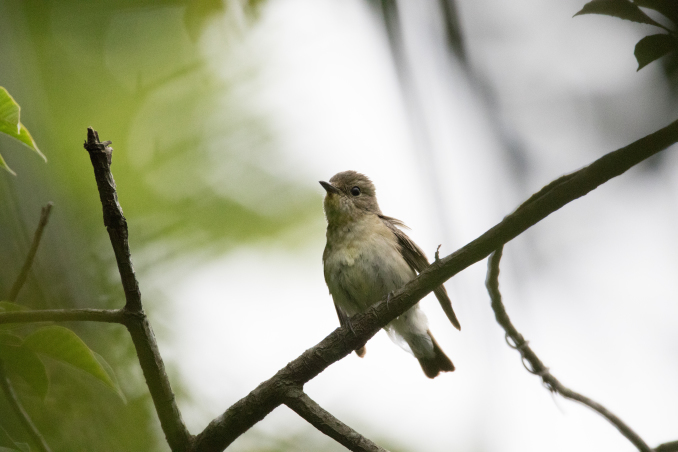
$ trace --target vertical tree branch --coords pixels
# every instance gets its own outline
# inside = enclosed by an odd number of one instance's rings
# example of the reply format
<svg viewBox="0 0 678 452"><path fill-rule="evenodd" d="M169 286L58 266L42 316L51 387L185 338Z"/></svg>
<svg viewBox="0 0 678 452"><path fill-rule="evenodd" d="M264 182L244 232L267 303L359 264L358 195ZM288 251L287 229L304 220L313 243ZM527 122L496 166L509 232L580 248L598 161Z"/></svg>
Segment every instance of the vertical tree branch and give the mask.
<svg viewBox="0 0 678 452"><path fill-rule="evenodd" d="M88 136L84 146L90 155L103 209L104 224L107 228L116 259L126 299L124 310L134 315L126 319L125 324L131 336L164 433L168 443L173 451L184 451L189 449L192 438L183 421L175 400L152 329L143 310L140 291L132 263L128 240L128 232L127 223L117 197L116 186L110 168L112 161L112 148L108 146L111 142L100 142L97 132L88 127Z"/></svg>
<svg viewBox="0 0 678 452"><path fill-rule="evenodd" d="M127 222L117 198L116 185L110 170L113 149L109 145L112 141L100 142L98 133L91 128L88 128L88 136L84 146L89 154L93 168L103 210L103 220L108 232L115 255L126 299L125 310L142 312L141 295L132 263L128 240L128 233Z"/></svg>
<svg viewBox="0 0 678 452"><path fill-rule="evenodd" d="M457 6L455 0L439 0L440 5L443 15L443 20L444 20L448 46L454 53L460 63L465 66L468 64L465 48L464 40L461 28Z"/></svg>
<svg viewBox="0 0 678 452"><path fill-rule="evenodd" d="M332 438L353 452L388 452L380 447L351 428L333 416L314 401L300 388L295 388L288 391L284 403L321 432Z"/></svg>
<svg viewBox="0 0 678 452"><path fill-rule="evenodd" d="M30 417L21 404L14 390L12 385L5 372L4 364L0 359L0 385L10 405L19 418L24 427L28 432L30 436L41 452L51 452L50 448L41 434L33 423Z"/></svg>
<svg viewBox="0 0 678 452"><path fill-rule="evenodd" d="M528 362L531 367L525 366L528 371L541 377L544 384L550 391L555 392L566 398L577 401L597 412L611 423L641 452L652 452L651 448L629 427L619 418L599 403L564 386L550 373L548 369L529 346L528 343L513 325L504 307L499 289L499 265L503 250L503 246L492 253L488 261L488 270L486 284L492 302L491 304L497 321L506 333L506 337L512 341L509 345L519 351L523 360Z"/></svg>
<svg viewBox="0 0 678 452"><path fill-rule="evenodd" d="M47 224L53 204L54 203L50 202L42 208L40 220L36 229L32 243L23 266L9 293L9 301L14 302L16 299L27 278L30 269L34 260L44 229Z"/></svg>

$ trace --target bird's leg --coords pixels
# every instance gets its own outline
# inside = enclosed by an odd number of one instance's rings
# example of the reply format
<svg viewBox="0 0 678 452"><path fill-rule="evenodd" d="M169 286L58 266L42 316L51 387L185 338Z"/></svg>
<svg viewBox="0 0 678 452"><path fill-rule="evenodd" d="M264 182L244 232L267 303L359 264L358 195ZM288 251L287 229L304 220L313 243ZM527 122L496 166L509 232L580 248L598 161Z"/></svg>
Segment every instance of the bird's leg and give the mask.
<svg viewBox="0 0 678 452"><path fill-rule="evenodd" d="M388 309L390 312L390 308L389 304L391 299L393 295L393 291L390 291L387 296L386 303L387 307L387 311Z"/></svg>
<svg viewBox="0 0 678 452"><path fill-rule="evenodd" d="M347 317L346 320L346 325L349 327L350 331L353 333L354 337L356 334L353 328L351 320L351 317Z"/></svg>

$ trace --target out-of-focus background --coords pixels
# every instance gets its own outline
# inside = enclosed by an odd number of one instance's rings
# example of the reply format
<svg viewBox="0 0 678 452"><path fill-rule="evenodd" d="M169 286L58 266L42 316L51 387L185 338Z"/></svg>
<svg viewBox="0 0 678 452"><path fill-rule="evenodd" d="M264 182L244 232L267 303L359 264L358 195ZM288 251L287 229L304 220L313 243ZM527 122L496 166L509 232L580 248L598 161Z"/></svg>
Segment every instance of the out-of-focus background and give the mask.
<svg viewBox="0 0 678 452"><path fill-rule="evenodd" d="M572 17L585 1L460 1L280 0L69 1L0 0L0 82L22 106L22 120L48 159L47 164L8 138L0 135L0 151L17 175L0 174L0 298L6 296L27 251L42 205L54 200L55 208L29 279L17 301L32 308L119 307L124 302L88 157L82 146L89 125L114 144L113 171L130 231L130 242L142 294L186 422L193 433L338 326L338 321L323 279L321 257L324 245L323 191L317 182L349 168L363 172L375 181L382 211L409 224L411 236L431 257L439 243L444 256L478 236L544 184L673 121L677 112L672 82L659 61L638 72L632 48L641 37L656 32L652 27L603 16ZM652 445L678 439L678 239L678 156L670 149L542 221L506 247L501 280L506 306L515 323L554 374L565 384L606 405ZM380 333L369 342L364 360L352 355L330 367L306 386L311 397L347 424L392 451L631 451L634 447L603 419L583 407L550 395L523 367L495 322L484 287L485 262L481 262L446 283L463 329L454 330L433 298L421 302L439 342L458 369L429 381L414 360ZM51 387L45 402L14 378L22 401L54 451L168 451L126 331L118 325L68 324L112 365L128 401L124 402L90 378L56 363L50 366ZM282 406L231 446L234 451L344 450ZM17 440L30 441L4 399L0 398L1 425Z"/></svg>

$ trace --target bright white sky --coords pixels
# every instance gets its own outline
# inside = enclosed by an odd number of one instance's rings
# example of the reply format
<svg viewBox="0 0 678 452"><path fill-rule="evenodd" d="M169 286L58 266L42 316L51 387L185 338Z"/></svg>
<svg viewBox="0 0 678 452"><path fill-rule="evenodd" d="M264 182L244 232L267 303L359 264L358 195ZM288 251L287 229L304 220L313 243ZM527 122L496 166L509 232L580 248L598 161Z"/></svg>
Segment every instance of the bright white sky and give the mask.
<svg viewBox="0 0 678 452"><path fill-rule="evenodd" d="M460 2L472 64L494 89L501 112L517 133L529 159L530 177L517 183L477 96L446 57L434 11L426 9L437 1L400 2L419 106L426 121L426 130L411 127L412 105L406 103L393 68L387 41L363 0L280 0L268 3L258 24L228 54L235 60L259 67L259 76L241 89L252 97L251 108L270 120L283 153L270 169L314 187L341 170L354 169L369 175L375 182L383 212L403 220L412 228L410 235L431 256L439 243L445 255L482 233L543 184L659 127L636 120L657 106L638 93L659 79L653 66L636 73L632 46L647 29L599 15L571 19L584 2L540 2L536 0ZM676 156L670 155L671 175L654 181L635 170L560 211L506 247L501 282L508 311L541 358L564 384L608 406L652 445L678 438L678 327L676 236L678 178ZM458 370L429 381L414 360L380 333L369 342L365 359L353 355L334 365L306 386L309 395L340 419L381 444L428 451L625 451L634 449L611 425L585 408L552 396L522 367L518 354L507 347L495 322L484 287L485 265L482 261L447 283L463 332L452 329L434 299L422 302L436 337ZM173 337L161 337L196 404L183 408L190 430L197 433L209 421L339 325L323 279L321 259L325 226L320 203L317 221L294 233L306 239L304 247L290 249L272 242L236 250L217 261L198 267L170 289L174 315L161 319ZM257 430L279 437L310 431L294 413L282 407L258 425ZM602 123L599 101L608 97L614 125ZM205 46L220 46L219 33L212 33ZM234 451L248 448L248 435L234 444Z"/></svg>

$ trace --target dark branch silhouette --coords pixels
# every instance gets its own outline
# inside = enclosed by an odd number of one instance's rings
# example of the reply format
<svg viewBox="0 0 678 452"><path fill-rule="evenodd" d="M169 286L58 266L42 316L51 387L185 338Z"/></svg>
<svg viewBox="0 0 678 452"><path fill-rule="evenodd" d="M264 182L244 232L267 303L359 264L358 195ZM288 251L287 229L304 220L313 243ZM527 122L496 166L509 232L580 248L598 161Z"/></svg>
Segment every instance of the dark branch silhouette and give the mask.
<svg viewBox="0 0 678 452"><path fill-rule="evenodd" d="M664 443L655 448L655 452L678 452L678 441L674 441L670 442Z"/></svg>
<svg viewBox="0 0 678 452"><path fill-rule="evenodd" d="M54 310L38 310L20 311L4 312L0 313L0 324L16 323L51 322L80 321L87 321L116 323L125 324L128 318L136 316L136 314L121 309L113 310L89 309L58 309Z"/></svg>
<svg viewBox="0 0 678 452"><path fill-rule="evenodd" d="M14 302L16 299L27 278L30 269L33 263L44 229L47 224L53 206L53 202L50 202L42 208L40 220L36 229L32 243L23 266L11 289L8 297L9 301Z"/></svg>
<svg viewBox="0 0 678 452"><path fill-rule="evenodd" d="M284 400L284 404L294 411L316 428L323 433L332 438L353 452L388 452L361 435L339 420L325 410L300 389L294 388L288 391Z"/></svg>
<svg viewBox="0 0 678 452"><path fill-rule="evenodd" d="M127 223L117 197L115 181L110 170L113 149L108 146L111 142L100 142L97 132L89 127L87 139L84 145L90 156L103 209L104 224L107 228L116 259L126 299L124 311L135 314L127 318L125 324L132 338L144 376L153 400L160 422L168 443L172 450L177 451L187 450L191 441L191 436L184 424L168 379L161 356L158 349L154 334L143 310L140 291L132 263L128 240Z"/></svg>
<svg viewBox="0 0 678 452"><path fill-rule="evenodd" d="M600 404L585 396L566 387L550 373L548 368L544 365L512 323L504 307L499 287L499 268L503 247L501 247L492 253L488 261L488 269L486 283L487 289L491 299L491 304L497 321L505 331L508 345L520 352L522 358L529 363L530 367L525 366L529 372L541 377L543 384L551 391L557 393L566 398L577 401L597 412L611 423L630 441L642 452L652 452L651 448L628 426L618 417Z"/></svg>

